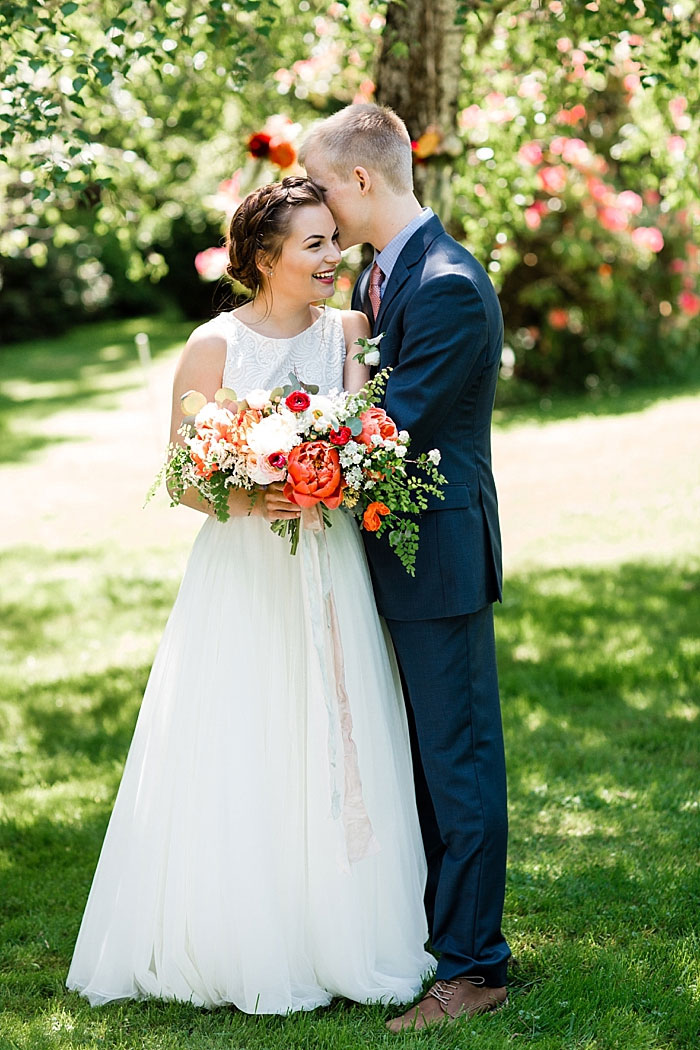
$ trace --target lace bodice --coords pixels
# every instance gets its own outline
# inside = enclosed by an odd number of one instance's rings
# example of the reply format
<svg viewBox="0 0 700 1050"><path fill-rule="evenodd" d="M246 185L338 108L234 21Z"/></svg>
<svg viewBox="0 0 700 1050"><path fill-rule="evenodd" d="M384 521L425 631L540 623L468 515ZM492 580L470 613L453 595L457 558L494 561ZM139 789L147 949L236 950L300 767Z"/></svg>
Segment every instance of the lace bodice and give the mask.
<svg viewBox="0 0 700 1050"><path fill-rule="evenodd" d="M207 323L206 327L210 334L221 335L226 341L226 358L222 385L233 388L240 398L253 389L270 389L285 382L289 373L293 372L301 382L318 385L320 393L343 388L343 369L346 352L341 311L333 308L325 308L315 322L298 335L286 338L271 338L256 332L238 319L232 311L222 313Z"/></svg>

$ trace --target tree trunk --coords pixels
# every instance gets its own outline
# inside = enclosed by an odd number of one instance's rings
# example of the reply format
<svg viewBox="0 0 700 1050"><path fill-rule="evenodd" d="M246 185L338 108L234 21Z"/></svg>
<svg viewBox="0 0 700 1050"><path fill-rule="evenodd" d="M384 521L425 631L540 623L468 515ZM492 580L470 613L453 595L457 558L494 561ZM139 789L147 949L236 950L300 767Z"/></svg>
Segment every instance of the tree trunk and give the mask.
<svg viewBox="0 0 700 1050"><path fill-rule="evenodd" d="M429 129L434 128L446 138L454 138L456 130L463 30L457 23L459 0L406 0L402 3L389 2L387 10L386 21L376 78L376 99L379 104L391 107L404 121L413 140L417 140ZM416 194L423 203L432 206L447 223L451 218L451 157L446 153L437 153L416 164L414 169Z"/></svg>

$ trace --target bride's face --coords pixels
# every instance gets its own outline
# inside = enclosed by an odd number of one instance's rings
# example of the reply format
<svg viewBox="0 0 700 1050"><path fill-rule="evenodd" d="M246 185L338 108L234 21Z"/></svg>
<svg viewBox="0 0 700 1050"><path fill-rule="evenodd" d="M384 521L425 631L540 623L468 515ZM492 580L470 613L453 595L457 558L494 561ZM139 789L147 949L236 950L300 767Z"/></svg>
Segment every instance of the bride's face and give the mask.
<svg viewBox="0 0 700 1050"><path fill-rule="evenodd" d="M295 208L292 214L289 232L278 258L271 266L274 274L267 279L274 294L276 286L288 297L312 302L332 296L334 292L335 271L341 256L338 246L338 231L331 212L325 205L306 205Z"/></svg>

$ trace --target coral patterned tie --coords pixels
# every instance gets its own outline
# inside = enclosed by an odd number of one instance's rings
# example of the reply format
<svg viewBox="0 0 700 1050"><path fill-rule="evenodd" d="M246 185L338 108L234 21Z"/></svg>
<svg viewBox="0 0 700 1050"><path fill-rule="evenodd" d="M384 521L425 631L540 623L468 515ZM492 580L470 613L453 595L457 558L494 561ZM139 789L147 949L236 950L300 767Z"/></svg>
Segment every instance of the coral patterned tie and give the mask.
<svg viewBox="0 0 700 1050"><path fill-rule="evenodd" d="M370 272L369 287L369 299L372 307L374 319L376 319L381 303L380 286L384 276L383 272L375 261Z"/></svg>

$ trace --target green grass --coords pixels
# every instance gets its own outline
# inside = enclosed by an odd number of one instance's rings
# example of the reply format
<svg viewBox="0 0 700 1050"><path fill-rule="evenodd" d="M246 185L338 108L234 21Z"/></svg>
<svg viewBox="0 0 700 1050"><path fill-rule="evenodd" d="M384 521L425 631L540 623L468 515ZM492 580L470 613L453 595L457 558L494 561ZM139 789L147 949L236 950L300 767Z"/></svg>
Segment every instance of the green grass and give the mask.
<svg viewBox="0 0 700 1050"><path fill-rule="evenodd" d="M93 407L108 408L116 405L120 394L138 385L143 380L134 338L141 331L148 335L153 359L182 346L195 325L165 316L103 322L78 328L53 340L35 340L0 348L0 463L18 463L39 452L57 438L43 427L46 419L61 411Z"/></svg>
<svg viewBox="0 0 700 1050"><path fill-rule="evenodd" d="M2 693L0 697L2 820L0 847L2 910L0 1046L16 1048L173 1047L287 1050L294 1047L467 1046L473 1040L489 1050L532 1041L543 1048L690 1048L700 1027L699 847L700 773L698 670L700 662L700 573L675 564L629 564L614 570L550 570L513 577L498 619L500 666L509 763L511 828L506 930L520 965L514 970L511 1006L497 1016L464 1023L447 1032L389 1038L382 1026L387 1010L340 1003L310 1016L250 1019L229 1008L207 1013L181 1004L137 1003L92 1009L62 986L152 656L178 583L166 554L135 557L126 570L117 552L68 552L51 556L17 548L2 555Z"/></svg>
<svg viewBox="0 0 700 1050"><path fill-rule="evenodd" d="M184 549L164 532L157 549L120 545L71 549L71 513L55 518L64 534L51 554L35 546L7 546L0 554L0 1050L282 1050L431 1047L498 1050L530 1044L544 1050L690 1050L698 1045L700 1029L700 566L697 542L663 511L667 500L692 500L691 460L679 475L678 450L688 459L687 433L671 442L669 418L640 411L661 398L696 396L696 385L581 398L499 411L503 465L532 457L555 478L570 476L569 486L580 502L581 467L554 421L545 451L532 438L532 429L509 424L623 413L645 449L653 424L656 459L637 475L627 430L604 431L617 450L619 470L597 472L599 506L572 509L594 515L589 560L596 561L597 537L645 530L654 559L593 566L581 554L577 521L553 519L532 474L533 498L515 488L502 502L526 523L536 518L548 543L527 545L528 569L508 573L505 604L497 610L500 673L509 768L511 830L505 930L519 964L512 972L511 1005L497 1015L418 1035L391 1036L383 1029L388 1010L336 1002L328 1009L288 1018L249 1018L232 1008L206 1012L180 1003L124 1003L94 1010L64 987L65 975L154 652L178 585ZM155 356L180 346L190 327L161 318L93 326L61 339L4 349L0 355L0 437L6 492L23 471L35 477L52 437L50 425L70 412L107 410L118 427L121 398L142 382L132 337L147 330ZM124 495L105 468L103 504L106 521ZM551 567L530 566L532 549L548 556ZM668 542L669 521L683 542Z"/></svg>

